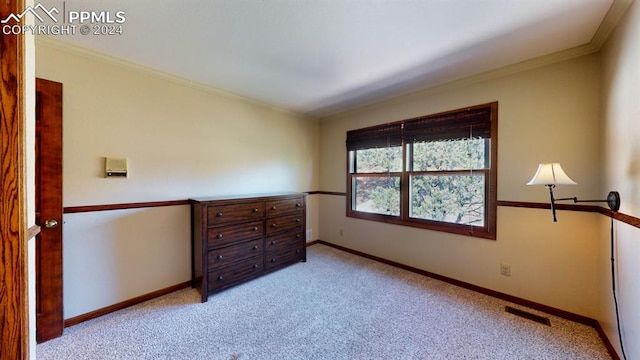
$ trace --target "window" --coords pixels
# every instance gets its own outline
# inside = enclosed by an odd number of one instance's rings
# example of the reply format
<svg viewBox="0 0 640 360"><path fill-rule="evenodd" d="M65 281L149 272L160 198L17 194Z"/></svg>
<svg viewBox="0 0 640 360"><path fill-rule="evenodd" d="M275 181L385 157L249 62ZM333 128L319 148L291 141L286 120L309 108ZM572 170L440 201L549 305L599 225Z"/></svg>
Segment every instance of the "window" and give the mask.
<svg viewBox="0 0 640 360"><path fill-rule="evenodd" d="M347 132L348 169L347 216L486 238L495 239L496 220L497 142L497 102L351 131Z"/></svg>

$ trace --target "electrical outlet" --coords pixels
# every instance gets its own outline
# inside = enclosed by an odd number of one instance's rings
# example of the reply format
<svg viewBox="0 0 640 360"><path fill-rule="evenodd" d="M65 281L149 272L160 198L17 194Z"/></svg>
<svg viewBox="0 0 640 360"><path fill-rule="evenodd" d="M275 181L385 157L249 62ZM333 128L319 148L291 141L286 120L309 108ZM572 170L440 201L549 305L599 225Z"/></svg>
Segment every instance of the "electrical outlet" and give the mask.
<svg viewBox="0 0 640 360"><path fill-rule="evenodd" d="M504 276L510 276L511 274L511 269L509 264L501 263L500 266L500 274Z"/></svg>

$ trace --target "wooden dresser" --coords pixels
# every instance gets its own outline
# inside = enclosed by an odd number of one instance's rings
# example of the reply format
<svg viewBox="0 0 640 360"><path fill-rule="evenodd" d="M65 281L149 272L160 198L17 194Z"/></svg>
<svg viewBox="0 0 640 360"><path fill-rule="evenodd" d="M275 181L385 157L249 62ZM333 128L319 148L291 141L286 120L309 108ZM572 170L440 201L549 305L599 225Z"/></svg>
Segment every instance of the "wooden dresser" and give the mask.
<svg viewBox="0 0 640 360"><path fill-rule="evenodd" d="M306 211L304 194L299 193L286 193L244 197L226 197L196 198L192 199L192 284L200 289L202 302L206 302L210 294L215 293L300 261L306 262L306 227L305 223Z"/></svg>

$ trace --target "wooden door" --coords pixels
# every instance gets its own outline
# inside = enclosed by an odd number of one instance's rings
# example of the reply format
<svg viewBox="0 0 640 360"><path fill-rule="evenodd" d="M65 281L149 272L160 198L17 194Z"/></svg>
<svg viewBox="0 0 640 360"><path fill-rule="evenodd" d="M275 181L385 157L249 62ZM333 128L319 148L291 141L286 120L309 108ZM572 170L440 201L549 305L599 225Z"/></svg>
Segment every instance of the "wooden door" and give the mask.
<svg viewBox="0 0 640 360"><path fill-rule="evenodd" d="M0 38L0 210L0 359L25 359L29 357L27 270L27 208L25 199L27 175L24 167L25 135L25 120L24 113L25 105L23 99L25 64L23 48L24 35L2 34ZM24 0L2 0L0 4L0 19L4 19L11 14L21 14L24 9Z"/></svg>
<svg viewBox="0 0 640 360"><path fill-rule="evenodd" d="M36 240L36 338L38 342L43 342L62 335L64 325L63 310L63 288L62 277L63 273L62 252L62 216L63 212L62 201L62 84L56 82L40 79L36 79L36 212L36 223L41 226L41 231Z"/></svg>

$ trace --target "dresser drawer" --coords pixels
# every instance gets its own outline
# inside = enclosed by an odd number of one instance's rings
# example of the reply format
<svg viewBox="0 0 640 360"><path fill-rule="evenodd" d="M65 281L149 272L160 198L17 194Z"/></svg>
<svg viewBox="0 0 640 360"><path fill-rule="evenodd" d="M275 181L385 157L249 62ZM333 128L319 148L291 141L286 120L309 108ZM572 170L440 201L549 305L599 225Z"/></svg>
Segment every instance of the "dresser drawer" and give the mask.
<svg viewBox="0 0 640 360"><path fill-rule="evenodd" d="M271 253L282 251L292 247L300 246L303 242L303 232L289 232L280 234L266 238L265 246L267 257Z"/></svg>
<svg viewBox="0 0 640 360"><path fill-rule="evenodd" d="M230 266L218 269L214 269L208 273L208 291L212 291L234 285L247 279L249 279L257 276L264 271L263 256L261 254L254 257Z"/></svg>
<svg viewBox="0 0 640 360"><path fill-rule="evenodd" d="M303 221L302 214L286 216L275 218L267 219L266 224L266 234L270 235L278 233L297 229L302 230Z"/></svg>
<svg viewBox="0 0 640 360"><path fill-rule="evenodd" d="M207 231L207 239L209 248L224 246L247 240L261 238L264 234L264 226L261 220L234 225L225 226L210 228Z"/></svg>
<svg viewBox="0 0 640 360"><path fill-rule="evenodd" d="M271 201L266 202L267 217L271 217L280 216L285 214L302 213L304 208L302 198L294 198L292 199L287 199Z"/></svg>
<svg viewBox="0 0 640 360"><path fill-rule="evenodd" d="M298 246L298 247L283 251L278 254L272 254L271 256L267 256L265 260L265 267L267 271L271 270L288 265L298 262L302 260L303 252L302 246Z"/></svg>
<svg viewBox="0 0 640 360"><path fill-rule="evenodd" d="M261 219L264 215L264 202L250 202L245 203L222 205L209 205L207 208L207 216L208 226L216 225L225 223L255 219Z"/></svg>
<svg viewBox="0 0 640 360"><path fill-rule="evenodd" d="M199 288L202 302L206 302L210 294L217 293L261 276L267 272L267 258L269 262L269 272L273 272L288 265L301 261L306 261L305 226L306 221L305 196L300 193L287 192L257 195L249 197L243 196L226 196L204 197L191 199L192 241L192 284Z"/></svg>
<svg viewBox="0 0 640 360"><path fill-rule="evenodd" d="M262 239L257 239L252 241L240 243L235 245L216 249L208 251L208 266L210 269L224 267L248 258L252 258L257 255L261 255L263 251L263 243Z"/></svg>

